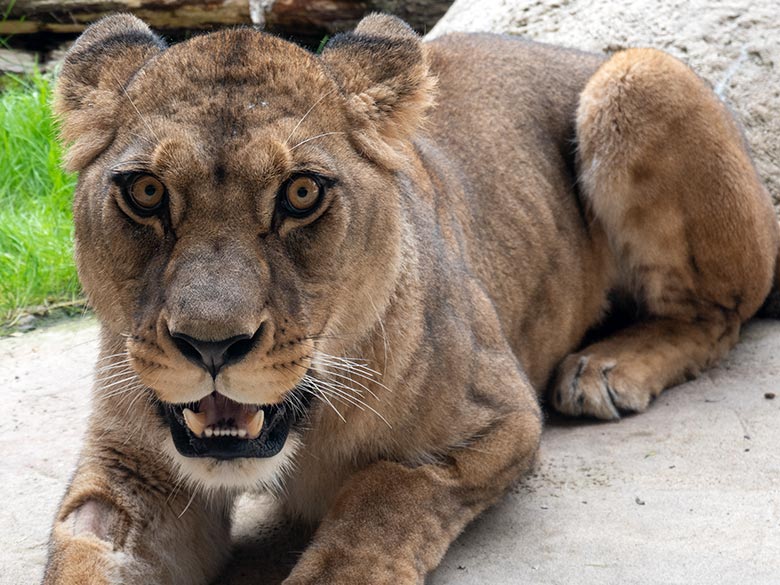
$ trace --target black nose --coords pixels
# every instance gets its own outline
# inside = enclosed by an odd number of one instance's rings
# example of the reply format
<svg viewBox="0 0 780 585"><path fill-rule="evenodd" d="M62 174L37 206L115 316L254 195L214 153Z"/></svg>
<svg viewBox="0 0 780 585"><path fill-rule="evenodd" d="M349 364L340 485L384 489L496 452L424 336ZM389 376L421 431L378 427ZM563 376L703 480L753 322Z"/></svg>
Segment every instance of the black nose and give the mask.
<svg viewBox="0 0 780 585"><path fill-rule="evenodd" d="M199 340L182 333L172 332L170 334L175 344L181 353L191 361L204 368L215 378L221 368L228 364L238 361L251 351L260 332L259 328L254 336L246 334L238 335L219 341L207 341Z"/></svg>

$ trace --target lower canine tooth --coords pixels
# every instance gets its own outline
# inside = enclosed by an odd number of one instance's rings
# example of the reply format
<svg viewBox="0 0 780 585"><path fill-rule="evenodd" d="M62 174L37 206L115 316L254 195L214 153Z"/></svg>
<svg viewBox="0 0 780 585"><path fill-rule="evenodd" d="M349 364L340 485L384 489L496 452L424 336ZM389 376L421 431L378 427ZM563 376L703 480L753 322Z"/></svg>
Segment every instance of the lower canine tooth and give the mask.
<svg viewBox="0 0 780 585"><path fill-rule="evenodd" d="M259 436L262 429L263 424L264 420L264 411L260 408L250 420L246 426L247 435L249 439L255 439Z"/></svg>
<svg viewBox="0 0 780 585"><path fill-rule="evenodd" d="M187 408L183 409L183 415L186 423L189 428L196 436L200 437L203 433L206 426L206 413L196 413Z"/></svg>

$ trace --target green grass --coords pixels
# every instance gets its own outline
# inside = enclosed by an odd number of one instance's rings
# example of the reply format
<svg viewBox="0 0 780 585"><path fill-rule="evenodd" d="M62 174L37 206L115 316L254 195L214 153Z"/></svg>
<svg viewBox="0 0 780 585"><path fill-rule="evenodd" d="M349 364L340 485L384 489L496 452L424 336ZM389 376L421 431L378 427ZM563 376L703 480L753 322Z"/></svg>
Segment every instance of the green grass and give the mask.
<svg viewBox="0 0 780 585"><path fill-rule="evenodd" d="M75 176L64 172L61 167L61 150L56 138L56 126L51 114L50 103L53 82L50 77L38 73L27 77L7 76L0 78L0 322L8 322L23 311L32 307L72 301L81 294L72 257L73 240L71 207Z"/></svg>

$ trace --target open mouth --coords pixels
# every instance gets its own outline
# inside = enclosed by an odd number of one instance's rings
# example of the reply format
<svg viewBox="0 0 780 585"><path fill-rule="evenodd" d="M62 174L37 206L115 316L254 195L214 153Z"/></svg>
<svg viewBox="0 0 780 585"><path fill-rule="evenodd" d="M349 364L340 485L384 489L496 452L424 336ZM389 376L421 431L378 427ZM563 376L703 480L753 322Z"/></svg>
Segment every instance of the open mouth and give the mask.
<svg viewBox="0 0 780 585"><path fill-rule="evenodd" d="M188 457L209 457L219 459L271 457L281 452L296 414L287 402L268 405L239 404L215 391L198 402L183 404L161 404L164 417L169 425L174 444L179 453Z"/></svg>

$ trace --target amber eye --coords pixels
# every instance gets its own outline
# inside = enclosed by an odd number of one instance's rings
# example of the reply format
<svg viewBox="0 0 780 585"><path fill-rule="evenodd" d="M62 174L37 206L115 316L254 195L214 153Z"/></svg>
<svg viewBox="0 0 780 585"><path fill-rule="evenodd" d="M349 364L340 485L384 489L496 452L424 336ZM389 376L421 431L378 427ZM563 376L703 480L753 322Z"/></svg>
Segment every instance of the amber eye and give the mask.
<svg viewBox="0 0 780 585"><path fill-rule="evenodd" d="M132 203L143 213L149 213L158 209L163 202L165 194L165 187L159 180L150 175L141 175L134 179L129 189L129 197Z"/></svg>
<svg viewBox="0 0 780 585"><path fill-rule="evenodd" d="M314 210L321 199L323 192L323 187L314 176L306 175L300 175L289 180L286 184L283 192L284 198L283 202L285 207L288 212L295 216L301 217L306 215Z"/></svg>

